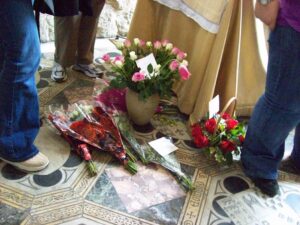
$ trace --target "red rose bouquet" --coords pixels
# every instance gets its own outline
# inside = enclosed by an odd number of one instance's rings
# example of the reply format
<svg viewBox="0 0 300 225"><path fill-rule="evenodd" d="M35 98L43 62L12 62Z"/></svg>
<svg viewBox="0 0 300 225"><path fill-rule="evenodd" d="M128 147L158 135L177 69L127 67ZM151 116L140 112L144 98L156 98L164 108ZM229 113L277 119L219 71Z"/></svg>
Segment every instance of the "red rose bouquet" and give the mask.
<svg viewBox="0 0 300 225"><path fill-rule="evenodd" d="M108 152L118 159L121 164L130 172L133 174L137 172L137 167L135 163L134 164L135 158L130 152L125 149L119 132L115 124L112 119L100 106L87 101L79 101L79 102L69 105L67 109L58 108L50 111L48 118L51 122L60 132L63 138L67 140L73 148L88 164L88 168L92 176L97 173L97 169L93 163L90 152L90 150L100 151L104 151Z"/></svg>
<svg viewBox="0 0 300 225"><path fill-rule="evenodd" d="M220 163L228 165L232 163L234 155L239 156L240 154L240 149L243 143L245 135L245 127L243 123L239 123L236 119L232 118L228 113L224 113L222 114L217 114L213 117L209 119L203 120L193 125L192 126L192 135L194 143L197 147L203 149L206 154Z"/></svg>

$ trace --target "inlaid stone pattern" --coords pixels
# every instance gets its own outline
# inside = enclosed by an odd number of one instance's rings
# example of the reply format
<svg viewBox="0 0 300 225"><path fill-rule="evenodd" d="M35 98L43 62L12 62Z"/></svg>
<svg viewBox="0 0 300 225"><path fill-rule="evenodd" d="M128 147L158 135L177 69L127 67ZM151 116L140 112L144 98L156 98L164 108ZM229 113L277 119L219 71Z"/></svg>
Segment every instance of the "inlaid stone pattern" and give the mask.
<svg viewBox="0 0 300 225"><path fill-rule="evenodd" d="M130 22L133 15L136 3L137 0L106 0L106 3L100 16L97 33L97 37L103 37L107 38L119 36L125 37L128 31ZM41 41L44 42L54 41L54 23L53 16L41 14L40 19L40 27Z"/></svg>
<svg viewBox="0 0 300 225"><path fill-rule="evenodd" d="M40 99L40 106L43 118L39 135L36 141L37 146L50 158L51 165L45 170L38 173L24 173L0 161L0 225L20 224L25 225L59 224L68 225L190 225L233 225L264 224L251 219L255 217L262 218L273 215L278 217L279 224L299 224L300 210L300 176L283 172L279 173L280 194L275 198L266 198L254 187L252 182L244 174L238 161L229 167L220 166L214 161L207 158L200 149L195 147L184 126L186 119L179 111L173 117L157 113L150 123L144 126L133 126L133 133L138 141L143 143L162 137L169 137L178 148L175 153L183 172L192 179L195 189L189 192L184 192L169 171L150 165L143 168L139 165L141 174L131 175L127 173L117 160L107 153L93 152L92 156L98 170L98 176L91 177L86 168L86 164L77 155L73 153L70 147L47 122L46 116L49 105L64 105L90 96L95 80L87 77L70 69L67 82L61 83L54 83L50 78L51 68L42 66L40 72L40 79L37 85ZM52 65L52 61L46 62L42 59L43 65ZM112 55L118 52L104 50ZM291 142L287 141L287 147L291 149ZM110 73L105 72L104 77L108 77ZM141 198L135 198L140 192Z"/></svg>

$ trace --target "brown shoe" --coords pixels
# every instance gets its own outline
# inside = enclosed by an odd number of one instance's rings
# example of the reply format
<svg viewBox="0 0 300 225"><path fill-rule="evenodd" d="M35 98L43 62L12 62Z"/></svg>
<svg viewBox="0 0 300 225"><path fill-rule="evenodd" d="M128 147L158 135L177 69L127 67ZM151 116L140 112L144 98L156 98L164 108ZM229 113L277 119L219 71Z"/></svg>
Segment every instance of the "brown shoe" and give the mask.
<svg viewBox="0 0 300 225"><path fill-rule="evenodd" d="M296 174L296 175L300 175L300 168L298 167L297 166L293 159L290 157L288 157L288 158L282 161L280 165L279 170L289 173Z"/></svg>
<svg viewBox="0 0 300 225"><path fill-rule="evenodd" d="M39 153L31 158L21 162L12 162L1 158L1 160L21 170L29 172L36 172L41 170L47 167L49 163L49 161L47 157L43 154L39 152Z"/></svg>

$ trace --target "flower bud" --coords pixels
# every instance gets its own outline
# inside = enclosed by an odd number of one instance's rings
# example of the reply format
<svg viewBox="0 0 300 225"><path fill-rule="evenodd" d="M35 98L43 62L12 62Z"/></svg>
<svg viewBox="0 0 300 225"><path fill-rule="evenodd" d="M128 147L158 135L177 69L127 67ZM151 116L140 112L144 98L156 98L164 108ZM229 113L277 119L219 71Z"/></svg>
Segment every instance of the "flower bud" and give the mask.
<svg viewBox="0 0 300 225"><path fill-rule="evenodd" d="M163 46L162 45L160 41L155 41L154 43L154 47L155 49L159 49Z"/></svg>
<svg viewBox="0 0 300 225"><path fill-rule="evenodd" d="M137 59L137 56L135 52L133 51L132 51L128 54L130 55L130 59L134 61Z"/></svg>
<svg viewBox="0 0 300 225"><path fill-rule="evenodd" d="M146 42L146 46L150 48L151 46L152 48L152 42L148 41Z"/></svg>
<svg viewBox="0 0 300 225"><path fill-rule="evenodd" d="M183 60L181 63L181 65L188 66L188 61L187 60Z"/></svg>
<svg viewBox="0 0 300 225"><path fill-rule="evenodd" d="M116 60L114 63L117 67L122 68L123 64L124 63L120 60Z"/></svg>
<svg viewBox="0 0 300 225"><path fill-rule="evenodd" d="M174 47L171 52L172 54L176 55L180 52L181 52L179 48L175 47Z"/></svg>
<svg viewBox="0 0 300 225"><path fill-rule="evenodd" d="M173 48L173 44L172 43L168 43L166 46L167 51L168 50L171 50Z"/></svg>
<svg viewBox="0 0 300 225"><path fill-rule="evenodd" d="M179 69L179 73L182 79L185 80L190 79L188 78L192 75L191 74L187 68L186 66L182 65L180 65L178 71Z"/></svg>
<svg viewBox="0 0 300 225"><path fill-rule="evenodd" d="M166 39L162 41L162 46L165 47L169 42L170 44L169 40Z"/></svg>
<svg viewBox="0 0 300 225"><path fill-rule="evenodd" d="M174 60L170 63L169 68L171 71L175 71L179 66L179 62L176 60Z"/></svg>
<svg viewBox="0 0 300 225"><path fill-rule="evenodd" d="M106 54L102 56L102 60L106 63L109 63L111 60L109 55L107 54Z"/></svg>
<svg viewBox="0 0 300 225"><path fill-rule="evenodd" d="M138 38L134 38L133 41L136 46L138 46L140 43L140 39Z"/></svg>
<svg viewBox="0 0 300 225"><path fill-rule="evenodd" d="M132 79L133 82L137 82L142 81L145 79L145 74L142 72L137 72L133 74Z"/></svg>
<svg viewBox="0 0 300 225"><path fill-rule="evenodd" d="M122 42L116 42L116 45L117 49L122 50L124 47L124 43Z"/></svg>
<svg viewBox="0 0 300 225"><path fill-rule="evenodd" d="M124 41L124 46L128 48L131 47L131 41L127 39Z"/></svg>
<svg viewBox="0 0 300 225"><path fill-rule="evenodd" d="M186 58L187 54L181 51L181 53L180 51L177 55L177 59L181 61L185 58Z"/></svg>

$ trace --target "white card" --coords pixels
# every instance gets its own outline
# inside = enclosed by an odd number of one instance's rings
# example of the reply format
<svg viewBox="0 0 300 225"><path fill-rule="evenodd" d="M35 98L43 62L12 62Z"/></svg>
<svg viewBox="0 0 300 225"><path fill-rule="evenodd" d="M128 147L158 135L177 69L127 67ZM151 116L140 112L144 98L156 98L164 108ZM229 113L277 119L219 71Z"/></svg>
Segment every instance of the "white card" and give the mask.
<svg viewBox="0 0 300 225"><path fill-rule="evenodd" d="M154 70L157 66L157 63L154 57L153 53L152 53L147 56L143 58L136 60L137 67L141 69L141 71L145 72L147 75L151 76L151 74L149 74L148 69L147 69L150 63L152 66Z"/></svg>
<svg viewBox="0 0 300 225"><path fill-rule="evenodd" d="M209 118L212 118L215 114L219 112L220 105L219 100L219 95L215 96L209 103Z"/></svg>
<svg viewBox="0 0 300 225"><path fill-rule="evenodd" d="M149 145L156 151L160 154L160 155L165 156L178 149L170 140L164 137L157 139L153 141L149 142Z"/></svg>

